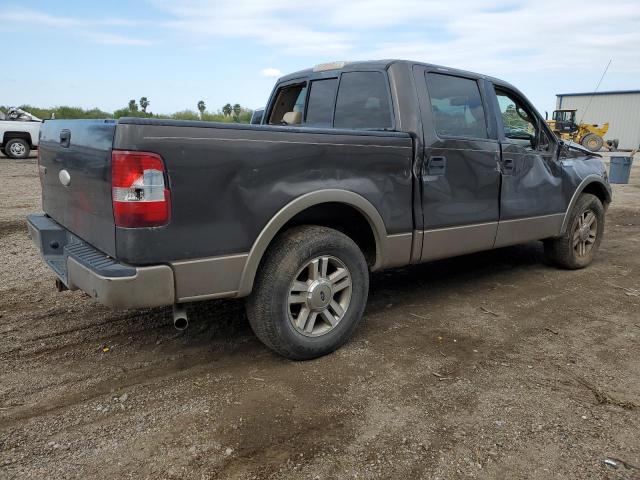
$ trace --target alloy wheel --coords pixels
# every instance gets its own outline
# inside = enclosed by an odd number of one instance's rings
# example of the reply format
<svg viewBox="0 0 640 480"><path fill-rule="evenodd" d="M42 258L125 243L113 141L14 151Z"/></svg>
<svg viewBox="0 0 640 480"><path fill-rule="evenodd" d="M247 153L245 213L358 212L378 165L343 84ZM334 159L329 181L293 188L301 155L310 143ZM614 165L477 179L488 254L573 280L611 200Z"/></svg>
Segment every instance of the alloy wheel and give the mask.
<svg viewBox="0 0 640 480"><path fill-rule="evenodd" d="M334 329L344 317L348 309L352 294L352 287L351 274L343 262L334 256L320 256L311 260L299 270L290 287L288 299L288 311L289 319L295 330L306 336L315 337L323 335Z"/></svg>
<svg viewBox="0 0 640 480"><path fill-rule="evenodd" d="M588 255L593 248L597 237L597 226L598 228L597 218L594 212L590 210L587 210L579 215L576 221L572 238L573 242L573 247L577 256L582 257Z"/></svg>

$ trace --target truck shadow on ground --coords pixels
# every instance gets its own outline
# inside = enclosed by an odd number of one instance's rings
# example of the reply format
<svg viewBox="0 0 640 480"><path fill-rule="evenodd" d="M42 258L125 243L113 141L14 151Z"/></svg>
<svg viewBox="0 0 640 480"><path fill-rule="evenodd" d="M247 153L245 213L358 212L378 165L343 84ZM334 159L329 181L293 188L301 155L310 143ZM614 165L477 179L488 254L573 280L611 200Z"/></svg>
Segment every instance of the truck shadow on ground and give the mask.
<svg viewBox="0 0 640 480"><path fill-rule="evenodd" d="M365 315L375 314L377 310L390 306L391 301L396 308L419 300L427 306L430 300L447 297L457 292L461 285L484 285L488 283L496 283L503 273L509 271L525 271L531 269L555 269L545 264L542 245L539 241L527 244L509 247L437 261L374 273L371 276L369 297ZM192 346L202 343L225 343L229 347L237 346L241 344L260 345L254 338L245 313L244 300L240 299L214 300L196 303L189 305L190 327L183 333L185 342ZM368 327L366 321L359 334L366 335ZM170 312L167 308L164 317L170 319Z"/></svg>

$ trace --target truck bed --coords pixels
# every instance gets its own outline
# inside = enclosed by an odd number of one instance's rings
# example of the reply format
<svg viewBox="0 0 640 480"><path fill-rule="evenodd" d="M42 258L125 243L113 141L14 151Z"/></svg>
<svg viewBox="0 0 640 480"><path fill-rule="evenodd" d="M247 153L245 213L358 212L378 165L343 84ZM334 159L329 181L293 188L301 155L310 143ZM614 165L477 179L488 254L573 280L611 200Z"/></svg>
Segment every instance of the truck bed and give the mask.
<svg viewBox="0 0 640 480"><path fill-rule="evenodd" d="M296 197L321 189L343 188L363 196L380 211L389 234L411 231L413 224L411 205L413 187L411 177L413 149L411 136L398 132L300 128L132 118L124 118L117 121L48 121L43 124L40 160L44 212L86 242L122 262L134 265L146 265L248 252L261 231L274 214ZM164 162L171 195L171 220L166 226L150 228L121 228L115 226L111 198L111 150L130 150L152 152L160 155ZM58 177L60 169L67 169L71 177L70 186L63 186ZM61 138L66 132L70 137L68 147Z"/></svg>

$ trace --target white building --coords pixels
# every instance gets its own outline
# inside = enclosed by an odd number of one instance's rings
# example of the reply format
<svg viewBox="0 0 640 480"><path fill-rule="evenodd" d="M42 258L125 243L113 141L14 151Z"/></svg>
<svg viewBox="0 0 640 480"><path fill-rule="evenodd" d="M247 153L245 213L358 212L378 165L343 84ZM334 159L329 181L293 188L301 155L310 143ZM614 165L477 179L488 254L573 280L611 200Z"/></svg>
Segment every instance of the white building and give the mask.
<svg viewBox="0 0 640 480"><path fill-rule="evenodd" d="M576 122L599 124L609 122L609 129L604 140L619 139L619 149L632 149L640 145L640 90L630 90L628 91L614 91L591 93L575 93L557 94L556 109L576 109Z"/></svg>

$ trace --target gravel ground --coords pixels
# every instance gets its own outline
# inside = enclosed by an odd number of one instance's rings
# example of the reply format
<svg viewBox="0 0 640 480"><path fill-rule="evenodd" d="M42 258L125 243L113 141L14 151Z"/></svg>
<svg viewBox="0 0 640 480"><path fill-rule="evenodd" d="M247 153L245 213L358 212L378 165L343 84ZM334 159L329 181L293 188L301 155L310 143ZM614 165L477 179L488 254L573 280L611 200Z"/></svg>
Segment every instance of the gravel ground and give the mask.
<svg viewBox="0 0 640 480"><path fill-rule="evenodd" d="M374 274L365 322L350 343L332 355L305 363L285 361L262 346L249 329L241 301L213 301L191 307L191 327L184 333L174 331L168 308L111 312L78 292L55 292L53 274L43 263L26 235L25 214L41 209L36 160L14 161L0 159L0 478L93 478L206 479L450 478L640 479L640 168L633 168L632 184L615 186L615 199L608 213L605 239L593 266L581 271L562 271L543 264L541 244L536 243Z"/></svg>

